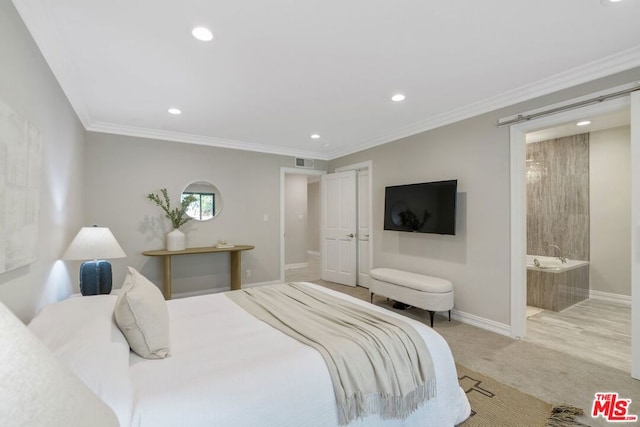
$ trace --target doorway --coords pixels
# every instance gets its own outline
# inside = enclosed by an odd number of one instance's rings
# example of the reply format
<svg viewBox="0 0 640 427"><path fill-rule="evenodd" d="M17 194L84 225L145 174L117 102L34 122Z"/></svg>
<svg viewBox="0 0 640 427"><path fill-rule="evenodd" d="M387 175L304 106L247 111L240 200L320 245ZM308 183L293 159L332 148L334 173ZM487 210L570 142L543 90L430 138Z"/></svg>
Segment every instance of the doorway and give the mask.
<svg viewBox="0 0 640 427"><path fill-rule="evenodd" d="M630 263L631 259L630 198L630 113L628 107L610 113L584 117L578 122L571 122L526 134L527 151L527 302L526 341L628 372L631 367L631 330ZM536 258L541 267L528 265Z"/></svg>
<svg viewBox="0 0 640 427"><path fill-rule="evenodd" d="M356 203L357 207L357 259L356 263L357 273L356 285L368 288L369 284L369 271L373 263L373 233L371 228L372 220L372 191L373 169L372 161L363 162L342 167L336 169L336 173L352 170L356 171L357 177ZM280 173L280 244L281 252L280 281L284 281L291 277L295 280L309 279L308 274L314 275L316 268L321 268L322 262L322 248L316 253L309 254L309 266L299 270L287 270L286 255L287 244L286 239L286 175L301 175L306 176L309 183L313 183L327 173L324 171L282 167Z"/></svg>
<svg viewBox="0 0 640 427"><path fill-rule="evenodd" d="M297 281L307 281L321 277L313 272L306 273L310 267L318 268L321 259L319 254L308 254L307 234L312 225L309 221L319 214L315 212L309 212L307 190L309 182L313 183L322 175L326 174L325 171L297 168L282 167L280 171L280 249L280 281L284 282L287 278L288 271L301 273L291 279ZM287 182L293 184L287 191ZM287 239L287 231L290 235L289 243ZM319 205L314 208L312 204L311 209L319 209ZM296 236L301 238L292 240ZM288 201L292 203L288 205Z"/></svg>
<svg viewBox="0 0 640 427"><path fill-rule="evenodd" d="M634 171L640 169L640 138L637 132L640 124L640 93L636 92L629 96L577 109L570 110L543 118L511 126L511 268L511 334L515 339L526 336L526 240L526 173L525 154L526 134L538 130L552 127L563 123L580 120L583 116L603 114L626 108L631 104L631 167L632 175L631 190L632 218L631 228L635 233L640 223L636 218L640 211L640 200L636 194L640 193L640 174ZM632 239L631 264L632 316L632 360L631 377L640 378L640 317L637 313L640 306L640 269L637 255L640 248L640 243Z"/></svg>

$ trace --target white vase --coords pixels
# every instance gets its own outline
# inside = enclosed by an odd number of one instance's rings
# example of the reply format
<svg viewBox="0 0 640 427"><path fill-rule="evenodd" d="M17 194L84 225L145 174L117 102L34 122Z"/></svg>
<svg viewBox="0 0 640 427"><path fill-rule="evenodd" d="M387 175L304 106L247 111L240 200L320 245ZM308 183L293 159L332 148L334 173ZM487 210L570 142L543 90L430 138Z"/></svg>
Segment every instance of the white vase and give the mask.
<svg viewBox="0 0 640 427"><path fill-rule="evenodd" d="M166 249L169 251L180 251L186 249L186 238L185 234L178 229L174 229L170 232L166 234Z"/></svg>

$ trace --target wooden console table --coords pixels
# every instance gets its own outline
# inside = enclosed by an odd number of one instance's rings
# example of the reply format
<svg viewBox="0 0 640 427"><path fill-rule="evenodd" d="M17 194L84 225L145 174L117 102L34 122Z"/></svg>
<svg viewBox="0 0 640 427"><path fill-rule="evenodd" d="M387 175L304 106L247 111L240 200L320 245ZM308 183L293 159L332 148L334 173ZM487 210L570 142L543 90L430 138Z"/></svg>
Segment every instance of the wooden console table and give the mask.
<svg viewBox="0 0 640 427"><path fill-rule="evenodd" d="M142 252L143 255L150 256L158 256L163 258L163 266L164 280L163 293L166 300L170 300L172 295L171 272L171 257L180 255L199 254L207 253L230 252L230 286L231 290L238 290L241 286L241 260L240 253L243 251L254 249L254 246L248 245L237 245L228 248L208 247L187 248L181 251L154 250Z"/></svg>

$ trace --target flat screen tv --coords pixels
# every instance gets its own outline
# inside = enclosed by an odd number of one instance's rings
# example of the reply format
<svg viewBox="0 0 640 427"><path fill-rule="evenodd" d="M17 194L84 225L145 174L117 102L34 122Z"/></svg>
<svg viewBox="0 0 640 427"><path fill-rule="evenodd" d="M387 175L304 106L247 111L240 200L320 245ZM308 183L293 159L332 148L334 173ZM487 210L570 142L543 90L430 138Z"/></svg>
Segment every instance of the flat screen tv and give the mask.
<svg viewBox="0 0 640 427"><path fill-rule="evenodd" d="M456 198L457 188L457 180L442 181L385 187L385 202L384 229L389 230L438 234L445 235L455 235Z"/></svg>

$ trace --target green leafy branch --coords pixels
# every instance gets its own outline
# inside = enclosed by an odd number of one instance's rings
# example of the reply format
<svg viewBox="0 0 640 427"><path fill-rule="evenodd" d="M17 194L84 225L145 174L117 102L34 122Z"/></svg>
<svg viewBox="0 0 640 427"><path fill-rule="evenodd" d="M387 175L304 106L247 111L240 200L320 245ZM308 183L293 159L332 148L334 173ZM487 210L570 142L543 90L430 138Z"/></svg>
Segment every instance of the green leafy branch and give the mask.
<svg viewBox="0 0 640 427"><path fill-rule="evenodd" d="M158 195L154 193L149 193L146 198L153 202L165 212L165 216L170 220L174 229L177 229L193 218L187 216L186 211L189 205L197 200L195 196L191 195L186 196L181 202L180 207L171 208L171 202L166 188L162 188L160 191L162 198Z"/></svg>

